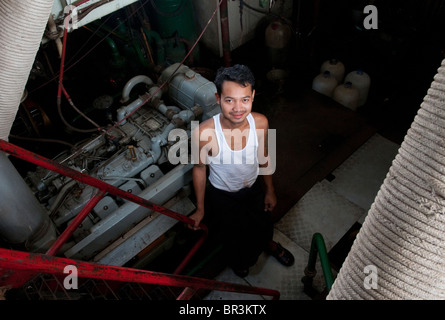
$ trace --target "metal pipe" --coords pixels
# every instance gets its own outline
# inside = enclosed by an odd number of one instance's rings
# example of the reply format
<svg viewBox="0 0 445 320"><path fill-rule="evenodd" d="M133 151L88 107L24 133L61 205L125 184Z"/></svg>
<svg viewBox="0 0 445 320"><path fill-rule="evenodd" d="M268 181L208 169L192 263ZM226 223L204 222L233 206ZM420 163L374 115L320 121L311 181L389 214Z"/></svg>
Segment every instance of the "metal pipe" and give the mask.
<svg viewBox="0 0 445 320"><path fill-rule="evenodd" d="M165 59L165 54L164 41L158 33L152 30L150 30L145 27L143 29L144 33L147 37L152 38L155 43L156 53L156 62L158 65L162 65L164 63Z"/></svg>
<svg viewBox="0 0 445 320"><path fill-rule="evenodd" d="M124 103L129 101L130 97L130 93L133 88L138 84L140 83L144 83L149 86L153 85L153 81L147 76L143 75L139 75L130 79L125 85L122 92L122 97L121 102Z"/></svg>
<svg viewBox="0 0 445 320"><path fill-rule="evenodd" d="M59 33L57 29L56 23L54 21L53 16L51 13L48 20L48 28L51 34L51 39L55 41L58 52L60 58L62 55L63 49L63 45L61 39L60 41Z"/></svg>
<svg viewBox="0 0 445 320"><path fill-rule="evenodd" d="M126 117L136 110L140 108L142 105L148 101L148 99L146 99L146 94L136 99L132 102L126 106L120 107L117 111L117 123L120 125L124 125L126 122Z"/></svg>
<svg viewBox="0 0 445 320"><path fill-rule="evenodd" d="M185 258L177 268L175 269L174 274L180 274L181 272L191 259L192 257L201 246L206 239L208 234L207 230L204 230L204 232L200 239L197 241Z"/></svg>
<svg viewBox="0 0 445 320"><path fill-rule="evenodd" d="M40 245L35 245L43 240L42 250L47 250L52 242L56 239L56 233L47 213L39 203L30 189L14 166L8 158L7 155L0 151L0 236L9 243L14 244L25 244L29 249L40 251Z"/></svg>
<svg viewBox="0 0 445 320"><path fill-rule="evenodd" d="M315 276L316 272L315 266L317 259L317 253L319 256L322 269L324 276L327 289L330 290L334 281L334 279L329 261L325 244L323 237L320 233L314 233L312 238L311 245L308 262L305 272L306 276L311 277Z"/></svg>
<svg viewBox="0 0 445 320"><path fill-rule="evenodd" d="M65 27L63 36L63 40L62 53L60 67L58 84L58 88L56 100L57 110L62 121L67 127L74 131L85 133L96 132L99 129L81 129L74 127L70 124L68 122L64 117L62 111L62 91L70 104L78 113L91 122L97 127L100 127L96 124L78 109L75 106L67 92L63 86L63 82L65 63L67 40L68 30L66 26Z"/></svg>
<svg viewBox="0 0 445 320"><path fill-rule="evenodd" d="M225 67L229 67L231 66L230 43L229 20L228 13L228 4L227 0L222 0L220 7L221 32L223 48L223 53L224 63Z"/></svg>
<svg viewBox="0 0 445 320"><path fill-rule="evenodd" d="M196 292L196 290L192 288L188 287L186 287L177 298L176 300L190 300Z"/></svg>

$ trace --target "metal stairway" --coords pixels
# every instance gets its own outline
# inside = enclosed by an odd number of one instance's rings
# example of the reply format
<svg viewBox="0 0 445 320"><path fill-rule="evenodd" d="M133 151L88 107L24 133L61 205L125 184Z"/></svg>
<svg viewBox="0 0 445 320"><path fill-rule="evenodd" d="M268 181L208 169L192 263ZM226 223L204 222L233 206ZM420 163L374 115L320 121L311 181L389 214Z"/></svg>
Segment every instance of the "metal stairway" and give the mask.
<svg viewBox="0 0 445 320"><path fill-rule="evenodd" d="M187 217L108 184L100 180L79 172L0 139L0 150L19 158L97 188L96 193L52 245L45 254L39 253L33 253L0 248L0 289L8 290L6 296L10 297L43 300L71 300L75 299L100 300L123 300L139 299L149 300L155 298L185 300L192 299L199 290L217 290L266 295L278 300L280 295L279 291L263 288L247 286L200 278L180 275L181 272L205 240L207 236L207 227L201 223L202 235L184 259L172 274L92 263L71 259L57 257L58 252L95 205L107 193L112 194L190 225L195 222ZM78 281L77 285L67 283L66 280ZM66 270L67 265L72 269L72 275Z"/></svg>

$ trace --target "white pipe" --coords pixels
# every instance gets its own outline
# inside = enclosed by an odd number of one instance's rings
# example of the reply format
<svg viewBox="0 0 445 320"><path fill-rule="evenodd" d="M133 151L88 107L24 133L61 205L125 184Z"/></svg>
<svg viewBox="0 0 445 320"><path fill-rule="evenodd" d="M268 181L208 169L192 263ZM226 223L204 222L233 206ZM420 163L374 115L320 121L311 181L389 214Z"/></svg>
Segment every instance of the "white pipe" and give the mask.
<svg viewBox="0 0 445 320"><path fill-rule="evenodd" d="M37 53L52 8L53 0L18 1L14 0L1 0L0 5L0 131L0 139L7 141L21 101L29 75ZM7 241L11 243L25 242L25 246L32 251L46 250L56 237L55 229L47 214L40 206L36 199L14 167L1 151L1 173L0 212L0 235Z"/></svg>
<svg viewBox="0 0 445 320"><path fill-rule="evenodd" d="M63 44L59 36L59 31L58 33L57 27L54 21L52 14L50 14L50 16L48 20L48 26L49 30L51 33L50 39L55 41L57 49L59 54L59 58L63 57L62 56L63 46Z"/></svg>
<svg viewBox="0 0 445 320"><path fill-rule="evenodd" d="M14 244L24 244L30 249L38 251L41 249L48 249L50 245L56 238L56 233L47 213L34 196L32 192L12 163L11 163L6 154L0 151L0 236L9 243Z"/></svg>
<svg viewBox="0 0 445 320"><path fill-rule="evenodd" d="M153 84L153 81L147 76L143 75L139 75L130 79L126 84L123 89L122 94L121 102L124 103L128 102L130 98L130 93L133 88L138 84L143 83L147 84L149 86Z"/></svg>
<svg viewBox="0 0 445 320"><path fill-rule="evenodd" d="M156 98L161 99L163 93L158 86L153 86L155 87L151 87L148 92L152 99Z"/></svg>
<svg viewBox="0 0 445 320"><path fill-rule="evenodd" d="M157 163L161 155L162 151L161 149L162 139L158 137L153 137L152 140L151 152L151 156L153 160L153 163Z"/></svg>
<svg viewBox="0 0 445 320"><path fill-rule="evenodd" d="M0 5L0 103L0 139L7 141L11 128L16 116L20 102L22 96L44 32L52 8L53 0L37 0L33 1L1 0Z"/></svg>
<svg viewBox="0 0 445 320"><path fill-rule="evenodd" d="M193 111L186 109L188 110L183 110L181 111L176 115L172 118L177 118L177 117L184 121L185 123L189 123L195 119L195 115L193 112Z"/></svg>
<svg viewBox="0 0 445 320"><path fill-rule="evenodd" d="M126 120L123 120L126 116L139 107L144 103L144 100L141 98L137 98L137 99L133 101L133 102L126 106L122 107L117 110L117 121L120 122L120 125L124 125L126 122Z"/></svg>

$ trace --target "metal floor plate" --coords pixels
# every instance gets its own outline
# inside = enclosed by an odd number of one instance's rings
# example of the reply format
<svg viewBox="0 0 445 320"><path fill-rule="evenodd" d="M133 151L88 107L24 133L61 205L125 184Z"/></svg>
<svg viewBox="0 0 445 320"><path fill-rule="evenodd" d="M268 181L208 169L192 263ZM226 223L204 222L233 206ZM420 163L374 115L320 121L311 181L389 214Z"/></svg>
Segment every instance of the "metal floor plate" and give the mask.
<svg viewBox="0 0 445 320"><path fill-rule="evenodd" d="M311 300L303 291L302 277L307 264L312 236L316 231L322 234L328 251L341 239L354 223L362 221L374 199L398 150L398 145L377 134L372 137L338 168L333 173L335 179L330 182L326 180L316 183L275 225L274 239L292 252L295 258L295 264L290 267L284 267L273 258L263 253L259 258L257 264L251 268L248 276L242 280L229 269L224 270L215 280L219 280L279 290L281 294L280 300ZM219 300L270 299L267 297L213 291L204 299L211 300ZM320 291L325 285L319 259L317 259L317 274L314 280L314 287Z"/></svg>

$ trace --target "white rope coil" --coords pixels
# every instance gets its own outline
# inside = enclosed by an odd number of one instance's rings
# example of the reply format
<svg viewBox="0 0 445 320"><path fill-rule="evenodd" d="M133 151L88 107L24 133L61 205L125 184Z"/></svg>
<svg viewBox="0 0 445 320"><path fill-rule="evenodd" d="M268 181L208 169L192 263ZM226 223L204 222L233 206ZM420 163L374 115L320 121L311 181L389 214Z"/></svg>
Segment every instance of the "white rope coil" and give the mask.
<svg viewBox="0 0 445 320"><path fill-rule="evenodd" d="M327 297L328 300L345 299L392 299L396 300L407 299L445 299L445 59L435 77L406 136L376 197L345 261ZM373 266L375 271L372 286L368 285L371 273L365 271L366 266Z"/></svg>
<svg viewBox="0 0 445 320"><path fill-rule="evenodd" d="M26 1L8 0L2 0L0 3L0 21L1 25L0 40L0 139L8 140L9 133L16 115L26 83L42 38L51 11L53 0L47 0Z"/></svg>

